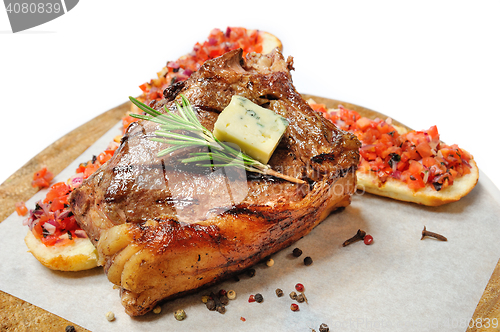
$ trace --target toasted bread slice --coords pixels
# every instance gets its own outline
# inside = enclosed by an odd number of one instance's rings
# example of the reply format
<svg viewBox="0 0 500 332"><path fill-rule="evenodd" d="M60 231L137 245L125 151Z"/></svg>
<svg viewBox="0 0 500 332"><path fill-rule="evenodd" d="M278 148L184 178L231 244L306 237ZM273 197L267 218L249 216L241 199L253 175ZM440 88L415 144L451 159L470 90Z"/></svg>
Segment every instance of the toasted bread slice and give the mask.
<svg viewBox="0 0 500 332"><path fill-rule="evenodd" d="M97 266L97 251L96 249L88 238L76 238L72 244L61 246L54 245L49 247L44 245L40 240L35 237L31 231L29 231L24 240L29 250L38 261L45 266L53 270L66 271L78 271L91 269Z"/></svg>
<svg viewBox="0 0 500 332"><path fill-rule="evenodd" d="M457 201L468 194L478 182L479 174L478 168L474 160L470 160L470 164L472 167L470 173L454 180L453 184L439 191L434 190L430 185L416 191L411 189L404 183L395 179L388 178L386 182L382 183L377 175L364 173L357 171L357 188L362 191L399 200L430 206L437 206Z"/></svg>
<svg viewBox="0 0 500 332"><path fill-rule="evenodd" d="M259 31L259 33L262 37L263 41L262 40L262 45L263 49L262 50L262 54L267 54L269 53L276 48L279 48L281 52L282 50L282 44L280 40L274 35L270 33L263 31Z"/></svg>
<svg viewBox="0 0 500 332"><path fill-rule="evenodd" d="M423 188L416 190L410 189L404 182L389 177L384 183L374 174L365 173L358 170L356 173L357 177L357 186L358 190L381 196L392 198L398 200L420 204L428 206L437 206L452 202L458 201L465 196L474 188L478 181L479 177L479 171L477 165L473 159L470 160L471 172L454 180L453 184L439 191L434 190L430 184ZM401 135L409 131L405 128L397 125L393 125Z"/></svg>
<svg viewBox="0 0 500 332"><path fill-rule="evenodd" d="M356 172L357 178L357 191L366 192L399 200L430 206L437 206L457 201L468 194L477 184L479 177L479 171L476 162L470 158L469 163L471 167L470 173L454 179L453 184L444 188L437 192L430 183L426 187L416 190L409 188L406 183L390 177L383 183L375 173L365 173L358 169ZM371 119L384 117L384 115L361 107L356 107L356 111L363 117ZM402 125L394 124L391 119L392 126L401 134L407 133L410 129ZM331 106L326 109L326 114L340 110ZM307 101L312 105L316 104L315 98L310 97Z"/></svg>

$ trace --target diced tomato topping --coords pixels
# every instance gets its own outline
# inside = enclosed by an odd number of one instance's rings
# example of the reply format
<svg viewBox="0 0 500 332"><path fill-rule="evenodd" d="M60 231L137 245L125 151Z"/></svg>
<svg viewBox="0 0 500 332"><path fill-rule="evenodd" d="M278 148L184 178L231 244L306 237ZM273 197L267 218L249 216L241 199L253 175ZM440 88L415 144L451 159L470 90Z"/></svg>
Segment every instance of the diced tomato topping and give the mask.
<svg viewBox="0 0 500 332"><path fill-rule="evenodd" d="M89 164L85 169L84 174L84 179L88 178L91 175L101 166L96 163L91 163L93 164Z"/></svg>
<svg viewBox="0 0 500 332"><path fill-rule="evenodd" d="M187 55L181 57L175 61L169 61L166 66L161 72L157 73L158 78L150 81L139 86L144 93L145 100L145 104L149 104L153 100L157 100L162 98L164 89L174 82L186 80L194 71L198 70L205 61L220 56L229 51L240 48L243 48L243 56L251 52L262 53L262 38L256 29L252 31L239 27L228 27L225 32L218 29L213 29L204 43L197 42L194 46L192 52Z"/></svg>
<svg viewBox="0 0 500 332"><path fill-rule="evenodd" d="M139 120L140 119L135 118L131 116L128 115L122 118L122 124L123 132L124 134L130 124Z"/></svg>
<svg viewBox="0 0 500 332"><path fill-rule="evenodd" d="M42 167L39 171L35 172L33 176L32 186L35 187L41 188L45 188L49 187L50 183L52 180L54 176L53 175L50 171L48 171L46 167Z"/></svg>
<svg viewBox="0 0 500 332"><path fill-rule="evenodd" d="M400 135L394 126L390 122L379 119L372 120L361 116L356 112L340 106L337 111L327 109L325 105L310 102L311 108L320 113L335 124L341 129L355 134L361 142L359 170L366 173L370 172L377 175L383 183L389 176L407 183L410 188L417 190L431 184L436 191L452 184L454 179L471 172L469 162L471 156L456 145L449 146L441 143L437 127L433 126L423 131L411 131Z"/></svg>
<svg viewBox="0 0 500 332"><path fill-rule="evenodd" d="M18 215L21 216L25 216L27 214L28 210L24 202L18 202L16 203L15 204L15 209Z"/></svg>

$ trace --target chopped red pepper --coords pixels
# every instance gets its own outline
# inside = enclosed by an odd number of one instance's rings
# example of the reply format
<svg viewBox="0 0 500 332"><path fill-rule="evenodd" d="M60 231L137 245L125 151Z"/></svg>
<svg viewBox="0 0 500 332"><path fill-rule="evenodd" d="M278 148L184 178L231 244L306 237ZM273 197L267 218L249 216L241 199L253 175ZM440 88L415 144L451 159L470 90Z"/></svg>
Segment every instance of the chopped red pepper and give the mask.
<svg viewBox="0 0 500 332"><path fill-rule="evenodd" d="M452 184L454 179L470 173L469 161L472 157L456 145L450 146L440 142L437 126L432 126L428 130L418 131L410 131L401 135L390 122L379 119L372 120L361 116L356 112L340 106L338 112L327 109L325 105L310 102L310 106L335 124L341 129L355 134L361 142L359 170L365 173L371 172L377 175L383 183L391 177L405 182L410 188L417 190L425 187L428 183L434 190L440 190Z"/></svg>

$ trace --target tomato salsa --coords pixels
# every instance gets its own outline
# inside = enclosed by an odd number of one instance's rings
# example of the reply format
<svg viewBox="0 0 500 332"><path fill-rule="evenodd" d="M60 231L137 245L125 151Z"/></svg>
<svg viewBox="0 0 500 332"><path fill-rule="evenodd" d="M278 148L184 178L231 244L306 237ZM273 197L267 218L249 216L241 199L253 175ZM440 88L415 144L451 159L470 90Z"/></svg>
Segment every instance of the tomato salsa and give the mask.
<svg viewBox="0 0 500 332"><path fill-rule="evenodd" d="M68 199L70 192L84 182L82 181L91 175L103 164L113 156L116 146L114 146L110 149L106 150L88 162L80 164L76 170L76 174L70 178L67 182L58 182L52 185L48 191L44 199L37 202L34 210L30 211L29 215L23 224L28 225L34 236L47 246L60 245L64 245L72 242L76 238L87 238L86 234L78 225L68 205Z"/></svg>
<svg viewBox="0 0 500 332"><path fill-rule="evenodd" d="M327 109L324 104L309 103L315 111L321 112L325 118L331 121L341 129L355 134L361 142L359 172L376 174L382 183L389 178L397 179L407 184L409 188L416 190L423 188L427 185L431 185L434 190L439 191L453 184L454 180L471 172L471 166L469 162L472 158L470 154L455 145L447 145L440 141L437 126L432 126L427 130L417 131L413 130L400 134L395 127L391 124L391 120L371 119L361 116L356 112L340 106L338 110Z"/></svg>
<svg viewBox="0 0 500 332"><path fill-rule="evenodd" d="M210 33L206 41L202 43L196 43L190 53L181 57L175 61L169 61L165 67L157 74L157 78L139 86L144 94L144 100L140 100L147 104L154 100L160 100L163 96L163 90L170 85L176 82L186 80L191 74L199 69L204 62L222 55L227 52L238 48L242 48L244 54L252 52L262 53L262 38L257 30L250 30L240 27L228 27L225 32L218 29L213 29Z"/></svg>

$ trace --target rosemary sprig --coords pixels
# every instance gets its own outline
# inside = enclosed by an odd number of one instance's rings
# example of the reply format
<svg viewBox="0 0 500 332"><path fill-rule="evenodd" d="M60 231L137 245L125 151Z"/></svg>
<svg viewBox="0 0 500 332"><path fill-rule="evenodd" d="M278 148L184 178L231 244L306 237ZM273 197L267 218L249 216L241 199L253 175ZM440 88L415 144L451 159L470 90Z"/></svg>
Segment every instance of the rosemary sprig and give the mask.
<svg viewBox="0 0 500 332"><path fill-rule="evenodd" d="M189 158L179 160L183 163L196 163L197 166L204 167L211 167L215 164L220 167L231 166L243 167L246 171L274 176L295 183L305 183L305 181L279 173L271 169L271 167L260 162L227 144L220 141L207 129L200 123L189 102L185 96L181 95L181 105L176 100L175 104L178 111L178 115L173 113L165 107L166 115L146 105L135 98L129 97L130 101L143 111L149 115L135 114L130 114L130 116L140 119L154 122L160 124L160 129L154 133L159 137L151 138L151 140L169 144L171 146L159 152L157 156L161 157L183 148L196 146L209 148L209 152L201 152L191 153ZM175 132L175 130L187 131L192 133L196 136L190 136Z"/></svg>

